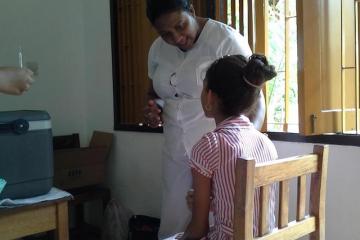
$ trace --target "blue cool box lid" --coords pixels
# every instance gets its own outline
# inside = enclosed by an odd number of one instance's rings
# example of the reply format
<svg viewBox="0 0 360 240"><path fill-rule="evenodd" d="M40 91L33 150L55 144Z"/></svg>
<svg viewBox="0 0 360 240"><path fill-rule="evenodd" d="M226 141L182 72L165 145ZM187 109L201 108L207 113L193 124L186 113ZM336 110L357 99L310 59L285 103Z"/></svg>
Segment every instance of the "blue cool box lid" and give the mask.
<svg viewBox="0 0 360 240"><path fill-rule="evenodd" d="M50 120L50 116L46 111L30 110L21 110L19 111L4 111L0 112L0 123L3 122L7 122L15 120L21 118L25 119L29 121L49 120Z"/></svg>
<svg viewBox="0 0 360 240"><path fill-rule="evenodd" d="M23 118L29 121L49 120L50 120L50 116L46 111L30 110L22 110L18 111L4 111L0 112L0 122L5 122L12 121L19 118Z"/></svg>

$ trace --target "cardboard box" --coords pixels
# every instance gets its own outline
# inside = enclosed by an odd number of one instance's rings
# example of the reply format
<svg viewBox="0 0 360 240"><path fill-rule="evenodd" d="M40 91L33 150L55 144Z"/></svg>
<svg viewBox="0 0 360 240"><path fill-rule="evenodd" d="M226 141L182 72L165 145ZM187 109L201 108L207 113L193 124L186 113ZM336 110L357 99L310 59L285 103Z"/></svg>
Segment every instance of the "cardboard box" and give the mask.
<svg viewBox="0 0 360 240"><path fill-rule="evenodd" d="M113 134L104 132L94 131L93 135L90 142L89 147L81 148L74 148L54 150L54 185L59 188L64 189L70 189L103 183L105 179L106 161L110 152L113 138Z"/></svg>

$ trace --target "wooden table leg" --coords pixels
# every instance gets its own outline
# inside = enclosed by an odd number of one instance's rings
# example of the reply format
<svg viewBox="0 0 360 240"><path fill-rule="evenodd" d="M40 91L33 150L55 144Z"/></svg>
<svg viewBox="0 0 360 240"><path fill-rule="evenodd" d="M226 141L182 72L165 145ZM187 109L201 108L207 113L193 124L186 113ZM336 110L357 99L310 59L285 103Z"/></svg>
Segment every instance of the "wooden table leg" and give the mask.
<svg viewBox="0 0 360 240"><path fill-rule="evenodd" d="M68 214L68 203L66 202L62 202L57 204L57 208L56 213L57 217L57 225L55 231L55 238L58 240L69 240L69 233Z"/></svg>

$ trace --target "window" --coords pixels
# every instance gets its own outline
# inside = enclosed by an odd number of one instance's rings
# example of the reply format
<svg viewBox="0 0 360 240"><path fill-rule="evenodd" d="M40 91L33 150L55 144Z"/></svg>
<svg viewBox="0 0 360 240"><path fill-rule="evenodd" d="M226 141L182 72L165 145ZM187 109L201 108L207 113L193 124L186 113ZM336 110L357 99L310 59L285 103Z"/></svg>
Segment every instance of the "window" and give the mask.
<svg viewBox="0 0 360 240"><path fill-rule="evenodd" d="M264 90L267 102L267 123L263 130L272 131L298 132L298 120L297 57L297 43L296 0L259 0L255 1L249 0L225 0L223 1L218 1L217 14L218 19L234 27L248 39L250 45L254 52L262 53L268 56L270 62L277 67L278 76L273 80L269 82ZM227 11L223 12L225 8Z"/></svg>
<svg viewBox="0 0 360 240"><path fill-rule="evenodd" d="M114 80L114 88L115 128L118 129L122 126L131 125L136 125L142 121L142 112L145 102L148 85L147 68L147 52L152 43L157 36L147 19L145 10L146 6L146 1L140 0L112 0L112 16L113 58Z"/></svg>
<svg viewBox="0 0 360 240"><path fill-rule="evenodd" d="M276 78L269 82L266 87L266 92L268 109L267 114L267 131L299 132L298 111L298 99L297 76L297 27L296 4L296 0L280 0L278 1L269 1L269 5L267 17L270 31L268 33L268 51L269 61L275 65L278 74Z"/></svg>
<svg viewBox="0 0 360 240"><path fill-rule="evenodd" d="M299 42L298 46L299 60L299 100L300 132L307 134L336 133L355 134L359 134L359 79L358 74L359 70L358 63L359 49L358 32L358 16L359 2L352 0L330 0L312 1L304 0L298 2L297 6L299 19L302 21L298 25Z"/></svg>
<svg viewBox="0 0 360 240"><path fill-rule="evenodd" d="M264 53L277 68L278 76L266 86L267 112L266 131L299 132L306 135L329 133L343 133L348 134L359 133L359 69L358 65L359 55L359 31L358 20L359 2L354 0L235 0L218 0L216 5L217 19L235 27L246 36L254 52Z"/></svg>
<svg viewBox="0 0 360 240"><path fill-rule="evenodd" d="M198 15L211 16L232 26L245 36L254 52L264 53L276 67L279 73L277 78L267 84L264 90L267 101L267 122L263 130L269 131L299 132L305 135L314 135L327 133L360 134L359 113L359 1L355 0L216 0L209 1L200 0L192 0ZM113 32L115 116L116 130L125 125L137 125L142 122L142 109L144 105L148 81L147 76L147 55L150 45L157 36L148 22L145 12L145 0L112 0L113 18Z"/></svg>

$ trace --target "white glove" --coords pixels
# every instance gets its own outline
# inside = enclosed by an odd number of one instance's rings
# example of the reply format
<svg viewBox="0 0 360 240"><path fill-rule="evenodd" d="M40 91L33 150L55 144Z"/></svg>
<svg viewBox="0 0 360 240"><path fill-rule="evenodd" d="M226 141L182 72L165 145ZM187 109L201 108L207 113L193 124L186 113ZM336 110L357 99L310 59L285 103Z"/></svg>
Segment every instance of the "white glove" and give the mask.
<svg viewBox="0 0 360 240"><path fill-rule="evenodd" d="M28 90L34 81L32 77L33 77L33 72L30 70L26 68L8 67L0 67L0 92L13 95L21 95L23 92Z"/></svg>

